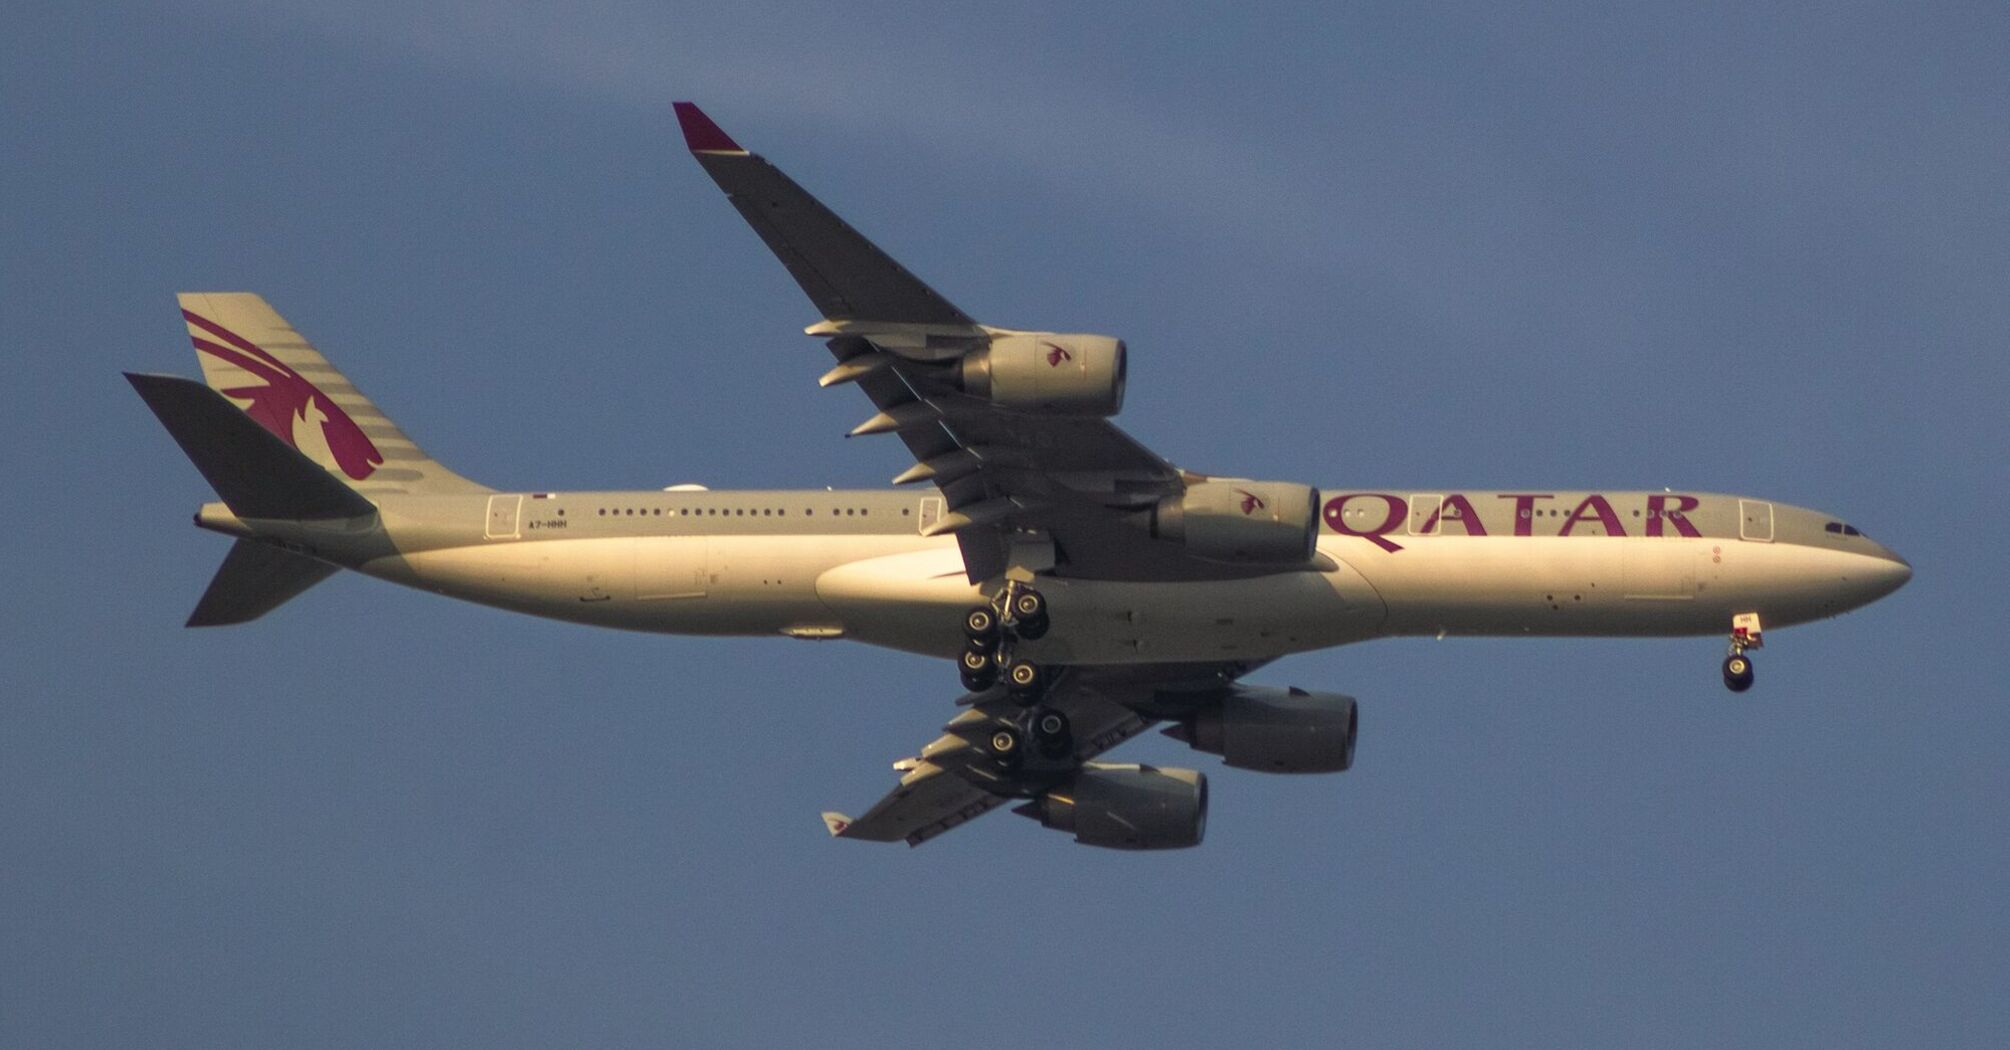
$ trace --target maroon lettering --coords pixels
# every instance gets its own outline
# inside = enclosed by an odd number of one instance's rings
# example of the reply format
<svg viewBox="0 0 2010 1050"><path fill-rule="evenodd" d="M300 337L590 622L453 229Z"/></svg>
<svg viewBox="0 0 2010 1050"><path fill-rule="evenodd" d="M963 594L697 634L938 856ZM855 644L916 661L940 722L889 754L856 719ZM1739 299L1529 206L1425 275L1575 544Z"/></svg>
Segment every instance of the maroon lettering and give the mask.
<svg viewBox="0 0 2010 1050"><path fill-rule="evenodd" d="M1691 496L1670 494L1666 495L1652 495L1648 498L1646 536L1655 537L1664 536L1664 521L1673 522L1677 534L1685 537L1700 538L1700 531L1685 516L1687 512L1697 509L1700 505L1700 499ZM1674 501L1677 505L1671 509L1667 507L1668 501Z"/></svg>
<svg viewBox="0 0 2010 1050"><path fill-rule="evenodd" d="M1521 494L1501 493L1496 498L1515 500L1514 535L1520 537L1531 536L1535 501L1553 499L1552 494Z"/></svg>
<svg viewBox="0 0 2010 1050"><path fill-rule="evenodd" d="M1330 499L1324 506L1323 515L1328 525L1337 533L1366 539L1390 553L1403 549L1400 545L1386 538L1387 534L1404 523L1408 513L1406 501L1402 497L1381 493L1350 493ZM1385 510L1384 519L1379 526L1369 530L1356 529L1346 518L1347 503L1355 499L1384 501Z"/></svg>
<svg viewBox="0 0 2010 1050"><path fill-rule="evenodd" d="M1443 497L1439 506L1430 516L1421 529L1422 534L1438 534L1441 530L1441 522L1447 520L1461 523L1468 536L1487 536L1487 531L1476 510L1464 494L1453 493Z"/></svg>
<svg viewBox="0 0 2010 1050"><path fill-rule="evenodd" d="M1607 536L1625 536L1618 514L1604 496L1595 494L1587 497L1567 516L1559 533L1560 536L1570 536L1576 524L1595 519L1603 526Z"/></svg>

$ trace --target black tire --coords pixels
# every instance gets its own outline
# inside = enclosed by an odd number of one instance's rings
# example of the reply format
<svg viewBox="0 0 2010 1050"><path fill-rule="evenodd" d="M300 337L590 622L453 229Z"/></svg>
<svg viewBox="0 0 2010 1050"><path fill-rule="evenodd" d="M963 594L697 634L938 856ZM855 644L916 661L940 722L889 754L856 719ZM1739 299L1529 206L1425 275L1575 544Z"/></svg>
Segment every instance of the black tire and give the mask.
<svg viewBox="0 0 2010 1050"><path fill-rule="evenodd" d="M966 614L962 627L966 637L974 643L995 641L999 633L999 621L996 613L988 605L971 608Z"/></svg>
<svg viewBox="0 0 2010 1050"><path fill-rule="evenodd" d="M1034 710L1028 722L1031 735L1041 755L1050 758L1060 758L1070 753L1074 749L1070 722L1062 712L1049 708Z"/></svg>
<svg viewBox="0 0 2010 1050"><path fill-rule="evenodd" d="M1751 688L1755 679L1754 669L1751 660L1742 654L1735 654L1726 658L1722 668L1724 681L1727 688L1736 693L1743 693Z"/></svg>
<svg viewBox="0 0 2010 1050"><path fill-rule="evenodd" d="M1010 726L1001 725L995 728L985 739L984 747L994 761L1007 770L1015 769L1022 763L1024 756L1021 736L1017 730Z"/></svg>
<svg viewBox="0 0 2010 1050"><path fill-rule="evenodd" d="M1038 591L1027 589L1019 592L1014 598L1012 604L1013 617L1020 621L1044 621L1047 616L1047 605L1043 596Z"/></svg>
<svg viewBox="0 0 2010 1050"><path fill-rule="evenodd" d="M966 689L972 692L980 692L991 687L997 681L997 664L991 653L965 650L958 665L962 681Z"/></svg>
<svg viewBox="0 0 2010 1050"><path fill-rule="evenodd" d="M1020 620L1015 628L1015 633L1022 639L1029 641L1037 640L1046 634L1050 625L1048 617L1043 616L1032 620Z"/></svg>
<svg viewBox="0 0 2010 1050"><path fill-rule="evenodd" d="M1025 660L1015 660L1005 670L1005 677L1007 686L1017 698L1022 698L1022 702L1038 696L1044 689L1046 676L1042 668L1034 662Z"/></svg>

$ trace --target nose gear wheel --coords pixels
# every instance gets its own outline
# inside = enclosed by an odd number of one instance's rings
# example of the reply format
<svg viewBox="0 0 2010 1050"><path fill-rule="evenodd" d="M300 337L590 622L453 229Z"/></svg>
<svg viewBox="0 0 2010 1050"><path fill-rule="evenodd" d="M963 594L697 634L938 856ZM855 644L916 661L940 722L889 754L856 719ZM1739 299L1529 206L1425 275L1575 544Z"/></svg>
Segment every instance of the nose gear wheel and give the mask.
<svg viewBox="0 0 2010 1050"><path fill-rule="evenodd" d="M1725 685L1733 692L1741 693L1750 689L1754 681L1754 672L1751 659L1741 653L1728 656L1724 661L1722 669Z"/></svg>
<svg viewBox="0 0 2010 1050"><path fill-rule="evenodd" d="M1733 628L1729 639L1728 654L1722 665L1723 680L1728 689L1736 693L1742 693L1750 689L1754 682L1754 666L1746 650L1761 648L1763 644L1762 624L1758 613L1738 613L1733 619Z"/></svg>

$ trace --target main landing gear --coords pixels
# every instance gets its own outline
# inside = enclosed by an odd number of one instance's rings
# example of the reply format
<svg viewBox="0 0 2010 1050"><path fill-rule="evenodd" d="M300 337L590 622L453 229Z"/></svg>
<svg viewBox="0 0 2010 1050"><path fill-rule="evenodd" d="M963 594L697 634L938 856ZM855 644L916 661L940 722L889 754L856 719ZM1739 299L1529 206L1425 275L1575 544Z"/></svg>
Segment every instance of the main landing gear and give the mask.
<svg viewBox="0 0 2010 1050"><path fill-rule="evenodd" d="M1021 768L1029 749L1046 759L1063 759L1072 754L1073 742L1070 721L1061 711L1042 705L1050 684L1048 668L1013 654L1016 641L1035 641L1046 634L1050 626L1046 600L1039 592L1013 580L988 604L967 610L962 624L966 645L959 662L962 685L972 693L987 693L1001 684L1013 710L1004 713L983 741L983 747L1001 768L1009 772Z"/></svg>
<svg viewBox="0 0 2010 1050"><path fill-rule="evenodd" d="M1721 667L1726 688L1739 694L1750 689L1754 682L1754 670L1751 658L1746 655L1747 650L1763 647L1762 629L1758 613L1735 614L1729 644L1729 652Z"/></svg>

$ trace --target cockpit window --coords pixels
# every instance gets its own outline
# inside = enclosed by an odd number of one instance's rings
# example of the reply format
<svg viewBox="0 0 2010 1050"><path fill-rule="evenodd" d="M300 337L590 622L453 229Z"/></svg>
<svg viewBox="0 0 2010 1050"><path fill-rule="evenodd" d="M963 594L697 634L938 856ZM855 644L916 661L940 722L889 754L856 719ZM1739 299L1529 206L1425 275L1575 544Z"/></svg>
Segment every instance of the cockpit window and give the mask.
<svg viewBox="0 0 2010 1050"><path fill-rule="evenodd" d="M1859 530L1852 526L1845 524L1843 527L1843 533L1847 536L1860 536L1861 534Z"/></svg>
<svg viewBox="0 0 2010 1050"><path fill-rule="evenodd" d="M1831 521L1826 523L1825 527L1825 531L1834 534L1841 534L1843 530L1843 526L1841 522Z"/></svg>
<svg viewBox="0 0 2010 1050"><path fill-rule="evenodd" d="M1824 527L1826 532L1846 536L1857 537L1862 535L1860 531L1854 527L1842 522L1831 521L1826 523Z"/></svg>

